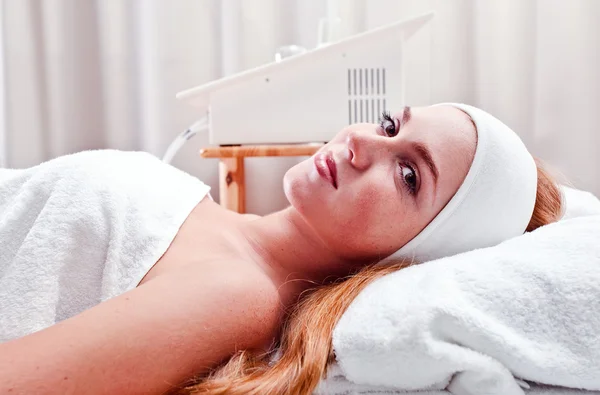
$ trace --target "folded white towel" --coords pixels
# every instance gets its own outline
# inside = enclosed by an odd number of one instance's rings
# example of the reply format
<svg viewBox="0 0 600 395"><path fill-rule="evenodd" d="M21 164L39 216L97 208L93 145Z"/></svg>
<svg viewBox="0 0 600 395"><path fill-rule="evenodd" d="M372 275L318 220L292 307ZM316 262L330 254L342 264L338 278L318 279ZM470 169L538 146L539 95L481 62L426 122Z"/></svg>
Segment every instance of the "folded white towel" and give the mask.
<svg viewBox="0 0 600 395"><path fill-rule="evenodd" d="M600 216L585 216L561 221L505 242L495 247L473 251L408 268L379 279L370 285L355 299L338 324L333 334L333 344L337 360L346 379L356 384L388 387L407 390L416 390L449 384L445 389L454 395L520 395L524 393L515 377L529 382L591 390L600 390L600 222Z"/></svg>
<svg viewBox="0 0 600 395"><path fill-rule="evenodd" d="M445 385L441 384L436 385L439 388L433 388L416 392L410 391L397 390L390 387L364 384L357 384L350 381L345 377L343 372L337 363L333 363L328 370L327 378L321 381L317 389L315 390L314 395L332 395L377 394L389 394L416 395L448 395L449 393L444 390Z"/></svg>
<svg viewBox="0 0 600 395"><path fill-rule="evenodd" d="M451 395L451 393L443 389L438 389L411 391L396 390L389 387L362 385L356 384L347 380L338 364L334 363L330 368L326 379L321 381L313 395L360 395L367 394L376 395L380 394L417 395ZM600 391L589 391L566 388L562 387L539 385L533 384L530 386L526 384L524 392L528 395L600 395Z"/></svg>
<svg viewBox="0 0 600 395"><path fill-rule="evenodd" d="M388 387L361 385L353 383L347 380L337 364L333 364L328 374L327 379L321 381L319 386L313 395L364 395L362 394L377 395L393 394L404 395L451 395L450 392L442 389L438 390L409 391L397 390ZM550 386L532 384L532 385L524 390L525 394L530 395L599 395L600 391L589 391Z"/></svg>

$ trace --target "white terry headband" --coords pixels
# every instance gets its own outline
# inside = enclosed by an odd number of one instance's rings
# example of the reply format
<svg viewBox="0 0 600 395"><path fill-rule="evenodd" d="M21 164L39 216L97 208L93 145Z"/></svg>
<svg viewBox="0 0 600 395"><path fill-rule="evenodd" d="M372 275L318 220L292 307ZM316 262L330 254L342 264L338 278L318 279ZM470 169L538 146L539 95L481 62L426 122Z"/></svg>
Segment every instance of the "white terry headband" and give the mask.
<svg viewBox="0 0 600 395"><path fill-rule="evenodd" d="M473 121L477 130L477 146L473 161L464 181L454 196L436 217L414 238L399 250L386 259L395 258L408 258L421 262L453 255L471 250L495 245L507 239L523 234L530 221L536 201L537 183L537 168L534 160L516 133L503 123L484 111L468 105L452 103L437 104L455 107L467 113Z"/></svg>

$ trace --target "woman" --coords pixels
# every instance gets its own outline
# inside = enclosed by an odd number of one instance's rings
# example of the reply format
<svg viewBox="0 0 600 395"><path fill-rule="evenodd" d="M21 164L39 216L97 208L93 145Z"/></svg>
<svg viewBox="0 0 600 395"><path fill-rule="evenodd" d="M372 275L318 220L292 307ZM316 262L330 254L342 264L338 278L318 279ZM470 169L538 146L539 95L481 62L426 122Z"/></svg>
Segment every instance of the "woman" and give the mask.
<svg viewBox="0 0 600 395"><path fill-rule="evenodd" d="M420 261L492 245L555 220L560 216L560 192L511 130L490 115L467 105L447 104L382 114L381 125L361 124L346 127L317 154L286 172L283 185L291 207L264 217L246 216L226 211L206 197L207 187L146 155L100 151L58 158L52 167L23 171L1 184L13 184L12 198L1 202L4 207L17 206L26 182L45 184L43 199L37 216L59 224L46 237L54 241L48 246L41 237L33 238L33 245L53 252L40 268L22 271L21 284L37 277L39 287L17 288L0 296L13 302L0 304L6 343L0 344L0 392L27 393L150 394L170 391L184 383L191 384L183 393L308 394L315 388L331 356L331 330L348 304L368 281L405 265L389 259ZM9 250L0 261L0 283L24 266L32 267L40 257L15 264L36 226L31 214L24 217L34 222L26 231L3 233ZM69 270L100 266L101 271L67 280L64 262L70 262ZM37 296L45 285L53 289L50 305ZM37 320L39 324L19 337L20 324ZM230 361L196 386L190 379L203 377L218 365ZM279 342L281 358L269 366L270 353ZM62 265L51 282L47 267ZM73 237L56 237L54 233L74 230ZM55 326L39 318L55 317ZM53 201L57 189L67 191ZM63 292L74 287L78 292Z"/></svg>

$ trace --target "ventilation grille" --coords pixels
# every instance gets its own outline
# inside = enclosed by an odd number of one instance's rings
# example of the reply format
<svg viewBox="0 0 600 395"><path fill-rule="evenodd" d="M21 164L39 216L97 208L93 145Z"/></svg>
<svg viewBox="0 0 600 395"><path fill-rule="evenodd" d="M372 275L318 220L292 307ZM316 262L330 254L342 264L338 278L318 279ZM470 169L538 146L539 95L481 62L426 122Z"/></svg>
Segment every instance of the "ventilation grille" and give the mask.
<svg viewBox="0 0 600 395"><path fill-rule="evenodd" d="M347 70L348 90L348 118L349 124L361 122L366 122L373 123L378 122L381 113L386 110L386 68L355 68Z"/></svg>

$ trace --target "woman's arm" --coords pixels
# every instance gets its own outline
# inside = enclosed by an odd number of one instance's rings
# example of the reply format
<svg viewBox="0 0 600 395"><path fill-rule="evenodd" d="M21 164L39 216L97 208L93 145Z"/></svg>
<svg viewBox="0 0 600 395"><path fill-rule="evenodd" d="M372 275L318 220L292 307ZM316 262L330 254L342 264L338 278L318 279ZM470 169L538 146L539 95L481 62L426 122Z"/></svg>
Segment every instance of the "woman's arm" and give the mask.
<svg viewBox="0 0 600 395"><path fill-rule="evenodd" d="M23 394L161 394L230 356L235 350L259 347L269 341L278 324L277 304L265 278L251 273L224 274L223 269L203 270L192 267L158 276L139 287L87 310L78 315L38 332L0 345L0 393Z"/></svg>

